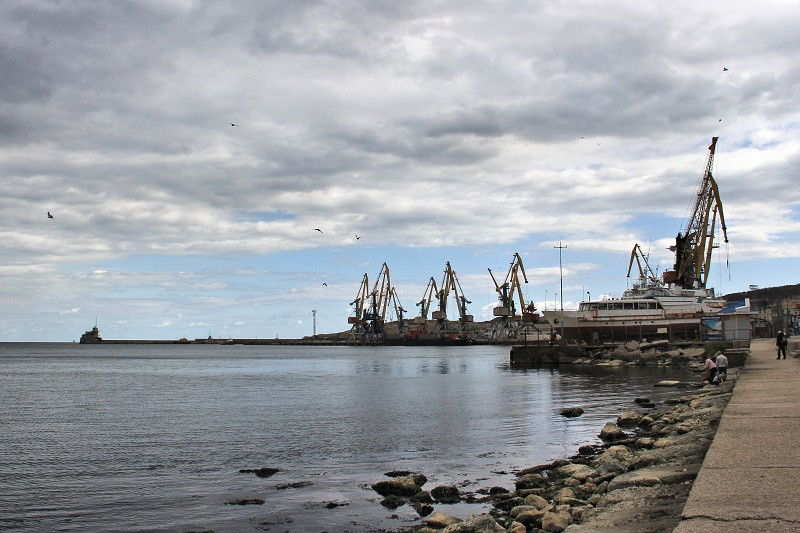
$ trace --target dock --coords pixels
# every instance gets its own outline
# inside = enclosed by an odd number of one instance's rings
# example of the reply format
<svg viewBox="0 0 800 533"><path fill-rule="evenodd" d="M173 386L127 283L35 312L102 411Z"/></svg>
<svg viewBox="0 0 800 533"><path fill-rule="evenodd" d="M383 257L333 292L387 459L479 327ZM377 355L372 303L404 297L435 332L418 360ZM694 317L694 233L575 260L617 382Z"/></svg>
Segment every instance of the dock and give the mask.
<svg viewBox="0 0 800 533"><path fill-rule="evenodd" d="M800 531L800 493L797 489L797 480L800 473L800 449L797 445L797 436L800 432L800 360L789 355L799 347L796 341L790 343L787 359L776 360L775 339L758 339L751 342L750 354L734 388L730 401L724 411L717 431L683 509L680 523L674 533L750 532L754 531L791 532Z"/></svg>

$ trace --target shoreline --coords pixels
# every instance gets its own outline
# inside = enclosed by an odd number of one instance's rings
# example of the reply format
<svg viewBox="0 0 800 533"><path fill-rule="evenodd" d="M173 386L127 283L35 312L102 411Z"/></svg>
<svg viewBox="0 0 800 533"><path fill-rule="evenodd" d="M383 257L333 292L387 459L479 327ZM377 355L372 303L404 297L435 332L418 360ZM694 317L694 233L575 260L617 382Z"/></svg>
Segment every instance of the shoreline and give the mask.
<svg viewBox="0 0 800 533"><path fill-rule="evenodd" d="M480 491L487 495L481 501L493 506L488 513L471 515L464 520L434 511L429 504L447 502L434 498L426 503L419 503L419 494L409 500L422 518L422 524L401 531L423 533L489 531L521 533L538 532L570 532L671 531L681 522L681 513L713 439L740 372L739 368L730 368L727 381L721 385L710 385L700 379L690 385L698 389L656 408L647 398L636 398L636 407L621 414L598 431L599 443L580 447L577 454L516 472L515 488L495 487ZM702 363L695 357L679 358L689 369L699 372ZM607 365L607 361L597 360L589 364ZM451 493L458 494L456 486Z"/></svg>

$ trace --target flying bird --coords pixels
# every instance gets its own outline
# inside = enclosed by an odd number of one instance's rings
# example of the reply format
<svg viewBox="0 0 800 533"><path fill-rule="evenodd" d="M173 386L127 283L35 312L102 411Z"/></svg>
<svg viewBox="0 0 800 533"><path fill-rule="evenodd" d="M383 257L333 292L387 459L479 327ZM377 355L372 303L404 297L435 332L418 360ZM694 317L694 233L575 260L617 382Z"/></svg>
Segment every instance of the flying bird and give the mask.
<svg viewBox="0 0 800 533"><path fill-rule="evenodd" d="M323 286L327 286L327 283L323 282Z"/></svg>
<svg viewBox="0 0 800 533"><path fill-rule="evenodd" d="M239 125L231 122L230 124L229 122L230 126L235 127L239 127Z"/></svg>
<svg viewBox="0 0 800 533"><path fill-rule="evenodd" d="M48 219L52 219L54 218L52 214L48 211L47 213L47 217Z"/></svg>
<svg viewBox="0 0 800 533"><path fill-rule="evenodd" d="M723 67L723 71L728 71L728 68L727 67Z"/></svg>
<svg viewBox="0 0 800 533"><path fill-rule="evenodd" d="M314 228L314 230L319 232L322 233L324 232L322 230L318 228Z"/></svg>
<svg viewBox="0 0 800 533"><path fill-rule="evenodd" d="M362 237L356 234L355 237L357 240L358 240Z"/></svg>

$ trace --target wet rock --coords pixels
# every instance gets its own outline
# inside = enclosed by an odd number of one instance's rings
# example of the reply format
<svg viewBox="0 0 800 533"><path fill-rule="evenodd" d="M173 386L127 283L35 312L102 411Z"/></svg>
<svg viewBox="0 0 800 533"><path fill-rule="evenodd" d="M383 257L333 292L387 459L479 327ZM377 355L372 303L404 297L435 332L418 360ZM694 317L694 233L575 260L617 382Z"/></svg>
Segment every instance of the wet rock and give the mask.
<svg viewBox="0 0 800 533"><path fill-rule="evenodd" d="M510 491L504 487L494 486L489 489L489 495L494 496L498 494L500 494L509 493Z"/></svg>
<svg viewBox="0 0 800 533"><path fill-rule="evenodd" d="M418 503L412 503L411 505L421 518L430 515L435 509L430 505L416 502Z"/></svg>
<svg viewBox="0 0 800 533"><path fill-rule="evenodd" d="M405 504L406 500L400 496L394 495L388 495L380 502L383 506L389 509L395 509Z"/></svg>
<svg viewBox="0 0 800 533"><path fill-rule="evenodd" d="M583 408L577 407L570 407L560 410L560 414L565 417L577 417L581 416L584 412Z"/></svg>
<svg viewBox="0 0 800 533"><path fill-rule="evenodd" d="M625 434L616 424L612 422L608 422L602 429L599 435L600 439L606 442L611 442L622 439L626 438Z"/></svg>
<svg viewBox="0 0 800 533"><path fill-rule="evenodd" d="M651 403L651 402L650 398L644 397L636 397L634 401L635 403L640 405L642 404L646 404Z"/></svg>
<svg viewBox="0 0 800 533"><path fill-rule="evenodd" d="M616 422L619 428L632 428L637 426L642 417L643 416L634 411L627 411L619 416Z"/></svg>
<svg viewBox="0 0 800 533"><path fill-rule="evenodd" d="M422 490L420 486L415 481L414 476L408 475L380 481L372 485L372 489L382 496L387 496L392 495L406 497L414 495Z"/></svg>
<svg viewBox="0 0 800 533"><path fill-rule="evenodd" d="M515 486L517 490L533 488L540 488L546 486L546 482L545 478L541 475L536 473L529 473L517 478L515 482Z"/></svg>
<svg viewBox="0 0 800 533"><path fill-rule="evenodd" d="M302 488L308 486L313 485L313 482L309 481L300 481L298 482L293 482L284 484L280 484L276 486L276 490L286 490L292 488Z"/></svg>
<svg viewBox="0 0 800 533"><path fill-rule="evenodd" d="M431 495L434 500L439 503L458 503L462 500L457 487L453 486L444 485L442 486L438 486L431 490Z"/></svg>
<svg viewBox="0 0 800 533"><path fill-rule="evenodd" d="M242 499L225 502L225 505L261 505L266 502L262 499L253 498L251 499Z"/></svg>
<svg viewBox="0 0 800 533"><path fill-rule="evenodd" d="M427 525L434 528L441 529L461 522L461 519L439 512L433 512L426 520Z"/></svg>
<svg viewBox="0 0 800 533"><path fill-rule="evenodd" d="M239 472L242 473L253 473L258 477L265 478L270 477L281 470L277 468L263 467L262 468L252 469L240 469Z"/></svg>
<svg viewBox="0 0 800 533"><path fill-rule="evenodd" d="M661 387L675 387L680 386L681 382L677 380L663 380L654 384L654 386Z"/></svg>
<svg viewBox="0 0 800 533"><path fill-rule="evenodd" d="M434 501L429 492L423 490L411 496L409 500L414 503L430 504Z"/></svg>
<svg viewBox="0 0 800 533"><path fill-rule="evenodd" d="M341 501L332 501L325 504L325 508L330 509L337 508L335 507L345 506L349 505L349 502Z"/></svg>
<svg viewBox="0 0 800 533"><path fill-rule="evenodd" d="M498 524L491 515L485 514L469 516L466 520L446 527L441 533L507 533L506 529Z"/></svg>

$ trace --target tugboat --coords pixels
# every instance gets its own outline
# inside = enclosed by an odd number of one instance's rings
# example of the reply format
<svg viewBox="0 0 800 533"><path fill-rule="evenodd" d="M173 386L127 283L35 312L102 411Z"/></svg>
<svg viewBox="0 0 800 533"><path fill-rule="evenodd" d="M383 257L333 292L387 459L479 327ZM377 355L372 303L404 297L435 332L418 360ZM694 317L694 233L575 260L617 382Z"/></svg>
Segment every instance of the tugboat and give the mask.
<svg viewBox="0 0 800 533"><path fill-rule="evenodd" d="M92 329L87 331L81 336L80 340L80 344L97 344L102 342L102 339L99 334L99 329L96 323Z"/></svg>

